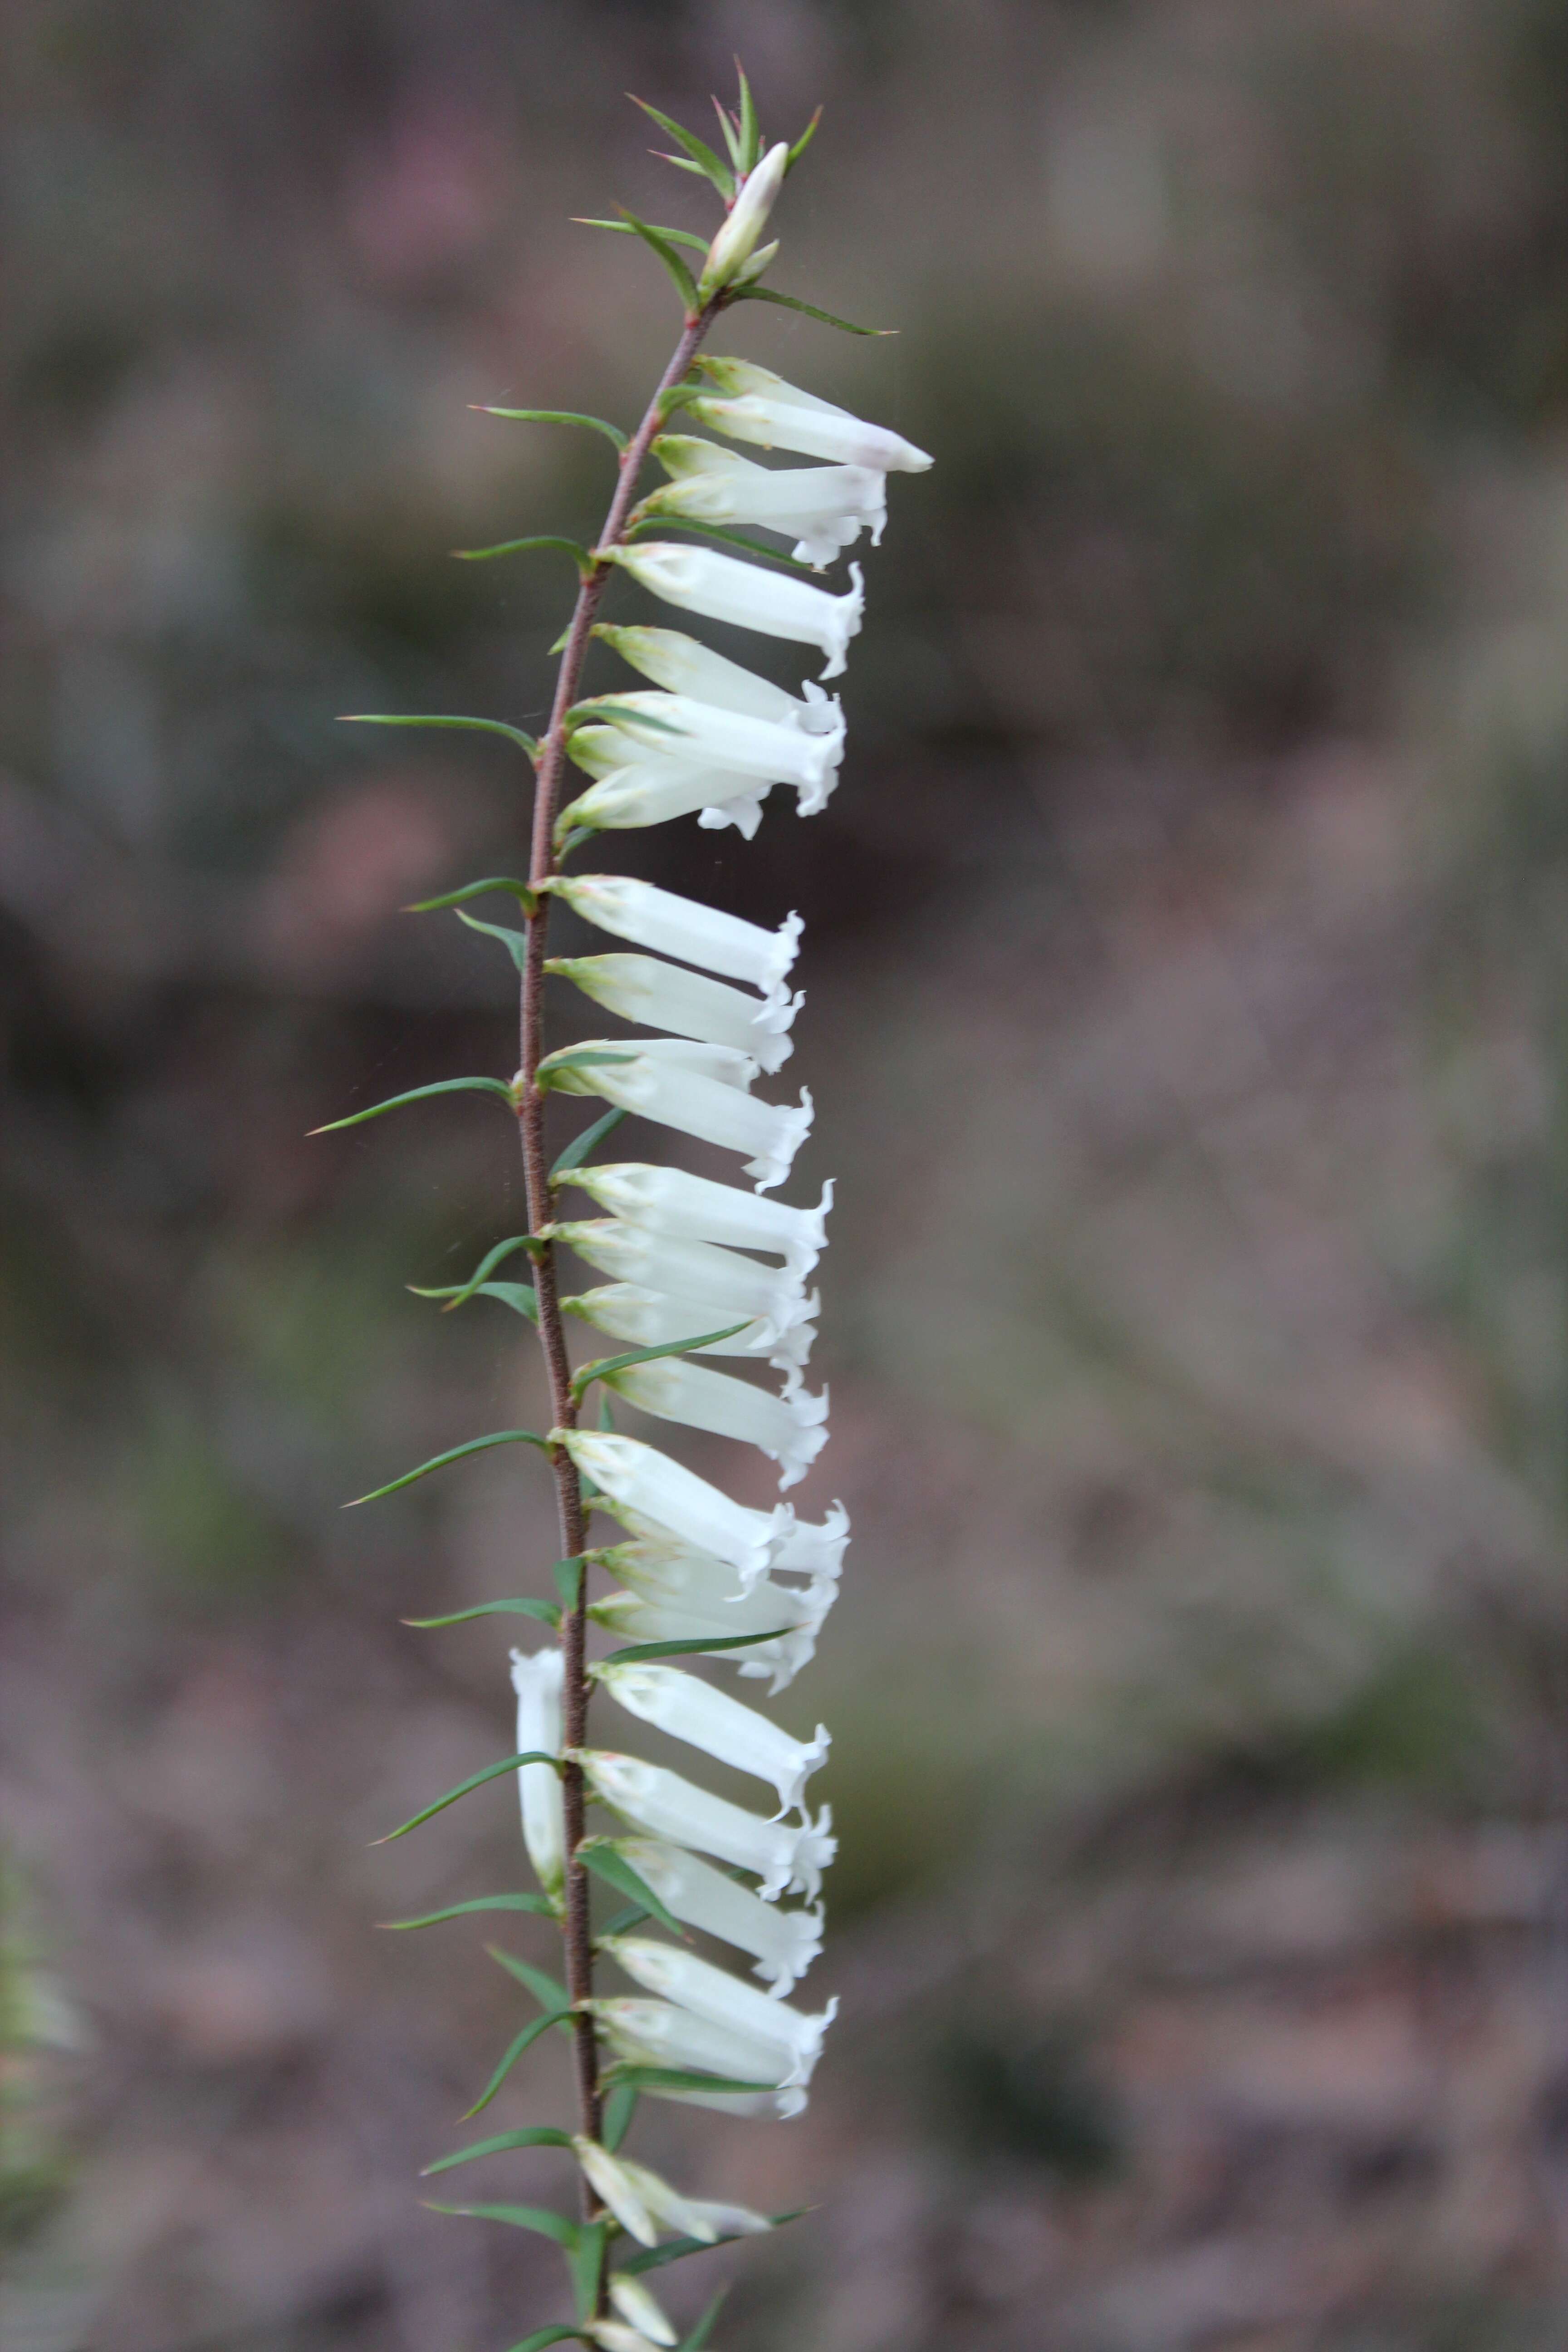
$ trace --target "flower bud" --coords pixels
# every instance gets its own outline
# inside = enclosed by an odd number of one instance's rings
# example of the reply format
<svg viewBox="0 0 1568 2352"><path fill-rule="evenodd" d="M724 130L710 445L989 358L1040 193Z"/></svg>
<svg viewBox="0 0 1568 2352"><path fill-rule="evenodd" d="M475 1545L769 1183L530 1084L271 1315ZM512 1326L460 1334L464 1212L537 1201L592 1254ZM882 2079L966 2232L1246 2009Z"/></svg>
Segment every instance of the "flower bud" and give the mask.
<svg viewBox="0 0 1568 2352"><path fill-rule="evenodd" d="M699 303L703 303L733 280L754 252L770 213L781 189L788 165L789 149L786 142L778 142L761 159L743 183L726 218L712 241L698 284Z"/></svg>

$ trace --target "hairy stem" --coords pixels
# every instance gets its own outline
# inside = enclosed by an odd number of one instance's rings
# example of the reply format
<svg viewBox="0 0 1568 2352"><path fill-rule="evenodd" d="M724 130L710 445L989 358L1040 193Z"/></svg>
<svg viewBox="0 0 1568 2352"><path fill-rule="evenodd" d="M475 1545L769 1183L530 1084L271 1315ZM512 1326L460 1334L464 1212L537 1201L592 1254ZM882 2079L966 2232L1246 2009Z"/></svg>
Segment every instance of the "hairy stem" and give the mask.
<svg viewBox="0 0 1568 2352"><path fill-rule="evenodd" d="M580 588L558 675L550 723L538 760L529 880L536 888L558 870L553 835L564 766L567 715L576 700L590 635L611 566L599 556ZM521 1096L519 1118L530 1231L537 1233L552 1216L543 1134L543 1097L535 1080L543 1045L543 971L551 898L545 894L528 920L528 946L521 992ZM582 2005L591 1997L593 1963L587 1873L576 1853L584 1832L584 1787L581 1767L568 1763L562 1775L565 1829L565 1978L572 2001ZM716 301L689 318L636 435L621 457L617 487L597 541L596 551L620 543L650 444L659 428L661 394L683 378L720 303ZM554 1427L572 1426L576 1420L552 1244L538 1251L535 1266L539 1333L548 1377ZM563 1615L563 1746L569 1752L585 1746L589 1686L584 1672L587 1577L583 1571L575 1605ZM596 2140L602 2129L596 2038L591 2015L579 2005L574 2026L580 2131ZM552 1452L563 1558L574 1558L585 1549L585 1517L578 1471L559 1446ZM599 2203L584 2179L584 2216L595 2218Z"/></svg>

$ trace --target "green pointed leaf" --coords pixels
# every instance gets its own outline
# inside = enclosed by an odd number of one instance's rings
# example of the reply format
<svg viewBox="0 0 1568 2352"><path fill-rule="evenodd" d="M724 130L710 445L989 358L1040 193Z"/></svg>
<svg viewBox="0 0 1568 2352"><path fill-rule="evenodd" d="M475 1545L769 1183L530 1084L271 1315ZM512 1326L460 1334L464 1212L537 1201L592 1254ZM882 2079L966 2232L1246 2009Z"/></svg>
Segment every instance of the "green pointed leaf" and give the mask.
<svg viewBox="0 0 1568 2352"><path fill-rule="evenodd" d="M425 1630L438 1629L484 1617L500 1614L521 1614L558 1627L562 1612L555 1605L541 1600L516 1598L500 1600L477 1605L443 1616L426 1620L405 1620L401 1622L413 1629Z"/></svg>
<svg viewBox="0 0 1568 2352"><path fill-rule="evenodd" d="M471 1898L419 1917L377 1924L384 1929L401 1931L420 1929L466 1915L496 1911L522 1912L555 1917L555 1906L542 1895L519 1892Z"/></svg>
<svg viewBox="0 0 1568 2352"><path fill-rule="evenodd" d="M486 1944L485 1950L489 1956L539 2000L542 2010L558 2019L563 2014L570 2020L570 1998L566 1987L552 1976L498 1947Z"/></svg>
<svg viewBox="0 0 1568 2352"><path fill-rule="evenodd" d="M601 1936L605 1937L624 1934L650 1916L641 1905L629 1905L614 1916L601 1929Z"/></svg>
<svg viewBox="0 0 1568 2352"><path fill-rule="evenodd" d="M731 301L759 300L787 308L813 318L840 331L862 337L886 337L897 333L897 330L879 330L860 326L804 301L760 286L748 286L731 297Z"/></svg>
<svg viewBox="0 0 1568 2352"><path fill-rule="evenodd" d="M433 2177L462 2164L491 2154L542 2146L571 2147L571 2135L556 2126L531 2126L510 2131L477 2143L447 2156L423 2168L419 2178Z"/></svg>
<svg viewBox="0 0 1568 2352"><path fill-rule="evenodd" d="M706 255L710 241L689 232L659 224L654 233L674 244L685 247ZM574 224L591 226L627 235L642 234L628 216L619 220L615 220L573 216Z"/></svg>
<svg viewBox="0 0 1568 2352"><path fill-rule="evenodd" d="M495 2096L514 2063L549 2029L571 2019L569 2011L557 2013L547 2013L531 2021L514 2039L479 2098L461 2119L468 2120L484 2110Z"/></svg>
<svg viewBox="0 0 1568 2352"><path fill-rule="evenodd" d="M727 2287L722 2289L714 2296L690 2333L679 2348L679 2352L702 2352L708 2342L714 2324L729 2292Z"/></svg>
<svg viewBox="0 0 1568 2352"><path fill-rule="evenodd" d="M537 1292L531 1285L503 1283L482 1283L474 1290L464 1287L461 1297L484 1296L499 1299L532 1323L537 1325L538 1316ZM425 1288L409 1285L411 1294L424 1297L453 1299L454 1303L462 1303L452 1288Z"/></svg>
<svg viewBox="0 0 1568 2352"><path fill-rule="evenodd" d="M628 541L665 534L672 530L682 530L721 541L790 571L815 578L820 569L755 540L743 533L687 517L655 512L632 524L624 536Z"/></svg>
<svg viewBox="0 0 1568 2352"><path fill-rule="evenodd" d="M594 2319L598 2307L605 2247L611 2225L606 2219L579 2225L578 2240L571 2256L574 2285L579 2317L585 2321Z"/></svg>
<svg viewBox="0 0 1568 2352"><path fill-rule="evenodd" d="M562 1182L576 1169L584 1164L599 1144L627 1115L624 1109L616 1107L596 1120L568 1145L556 1160L550 1171L549 1181L552 1185Z"/></svg>
<svg viewBox="0 0 1568 2352"><path fill-rule="evenodd" d="M815 136L823 114L823 107L818 105L803 133L790 147L784 168L785 178L791 173Z"/></svg>
<svg viewBox="0 0 1568 2352"><path fill-rule="evenodd" d="M541 1091L549 1091L558 1085L563 1075L595 1067L624 1066L637 1059L636 1053L610 1049L566 1047L552 1053L539 1064L535 1075L535 1083Z"/></svg>
<svg viewBox="0 0 1568 2352"><path fill-rule="evenodd" d="M527 1765L545 1762L559 1771L560 1759L539 1751L523 1751L491 1765L467 1779L395 1829L372 1843L378 1846L402 1837L476 1789Z"/></svg>
<svg viewBox="0 0 1568 2352"><path fill-rule="evenodd" d="M573 623L569 621L557 638L547 650L547 656L552 657L564 652L571 638Z"/></svg>
<svg viewBox="0 0 1568 2352"><path fill-rule="evenodd" d="M457 729L493 733L507 739L521 749L531 761L539 751L538 740L525 731L502 722L478 717L434 715L343 714L339 722L428 729Z"/></svg>
<svg viewBox="0 0 1568 2352"><path fill-rule="evenodd" d="M451 551L455 558L465 561L486 561L535 549L555 549L570 553L582 579L589 578L594 568L594 560L588 550L569 538L548 534L528 536L482 548Z"/></svg>
<svg viewBox="0 0 1568 2352"><path fill-rule="evenodd" d="M483 1091L498 1095L514 1110L516 1106L509 1083L489 1076L469 1076L429 1084L383 1101L360 1112L310 1130L311 1136L335 1131L362 1124L412 1103L459 1091Z"/></svg>
<svg viewBox="0 0 1568 2352"><path fill-rule="evenodd" d="M569 1612L577 1607L581 1593L584 1574L589 1555L584 1554L553 1562L552 1572L560 1593L563 1609Z"/></svg>
<svg viewBox="0 0 1568 2352"><path fill-rule="evenodd" d="M537 912L539 899L529 885L514 877L494 877L477 881L454 891L405 908L402 911L412 913L439 910L458 906L476 897L492 892L505 892L516 898L530 916Z"/></svg>
<svg viewBox="0 0 1568 2352"><path fill-rule="evenodd" d="M617 2268L627 2274L640 2274L691 2254L707 2251L710 2244L720 2245L735 2242L735 2238L726 2236L710 2242L688 2237L671 2240L658 2248L643 2250L617 2261ZM771 2226L777 2229L801 2217L807 2209L797 2210L770 2217Z"/></svg>
<svg viewBox="0 0 1568 2352"><path fill-rule="evenodd" d="M651 1917L683 1941L689 1941L689 1936L636 1870L606 1840L588 1839L577 1845L577 1857L587 1869L623 1894L631 1896Z"/></svg>
<svg viewBox="0 0 1568 2352"><path fill-rule="evenodd" d="M747 76L736 59L740 97L739 141L740 150L738 168L742 177L749 174L755 166L761 153L762 133L756 110Z"/></svg>
<svg viewBox="0 0 1568 2352"><path fill-rule="evenodd" d="M510 2348L510 2352L544 2352L544 2348L567 2339L584 2340L578 2328L565 2324L558 2323L540 2328Z"/></svg>
<svg viewBox="0 0 1568 2352"><path fill-rule="evenodd" d="M617 2065L605 2075L606 2083L624 2084L642 2093L699 2091L706 2093L745 2094L773 2091L781 2086L776 2083L744 2081L700 2072L653 2066Z"/></svg>
<svg viewBox="0 0 1568 2352"><path fill-rule="evenodd" d="M578 728L595 724L622 722L652 732L684 740L690 731L622 702L611 695L588 698L575 705L567 713L567 732L574 732Z"/></svg>
<svg viewBox="0 0 1568 2352"><path fill-rule="evenodd" d="M686 1354L733 1336L748 1327L744 1321L723 1329L634 1350L585 1364L574 1376L571 1388L574 1399L580 1402L585 1389L595 1381L606 1381L621 1371L647 1362Z"/></svg>
<svg viewBox="0 0 1568 2352"><path fill-rule="evenodd" d="M719 119L730 156L738 172L742 172L741 149L738 134L738 124L715 96L712 100Z"/></svg>
<svg viewBox="0 0 1568 2352"><path fill-rule="evenodd" d="M599 828L592 825L577 825L566 829L559 839L556 849L557 865L560 866L584 844L595 838Z"/></svg>
<svg viewBox="0 0 1568 2352"><path fill-rule="evenodd" d="M689 269L682 259L670 235L642 221L626 208L620 206L624 217L633 230L660 259L679 292L688 311L694 312L698 307L697 287Z"/></svg>
<svg viewBox="0 0 1568 2352"><path fill-rule="evenodd" d="M450 1464L484 1450L506 1444L523 1442L548 1451L548 1441L537 1433L521 1430L494 1433L447 1450L380 1488L345 1504L342 1508L354 1507L398 1490Z"/></svg>
<svg viewBox="0 0 1568 2352"><path fill-rule="evenodd" d="M604 419L580 413L476 404L478 413L507 420L542 422L574 425L592 430L605 436L620 451L627 447L627 436L616 426Z"/></svg>
<svg viewBox="0 0 1568 2352"><path fill-rule="evenodd" d="M418 1291L416 1295L433 1297L450 1297L451 1305L442 1311L449 1312L462 1304L480 1288L496 1267L519 1249L531 1250L533 1235L521 1235L508 1238L495 1245L485 1256L467 1283L453 1289L432 1289Z"/></svg>
<svg viewBox="0 0 1568 2352"><path fill-rule="evenodd" d="M632 94L632 102L636 104L683 149L689 161L684 167L697 171L710 180L728 204L736 194L736 184L733 173L703 141L670 117ZM667 158L674 163L680 159Z"/></svg>
<svg viewBox="0 0 1568 2352"><path fill-rule="evenodd" d="M628 2086L616 2084L610 2091L605 2102L602 2132L603 2144L613 2155L624 2142L635 2114L639 2094Z"/></svg>
<svg viewBox="0 0 1568 2352"><path fill-rule="evenodd" d="M608 1398L603 1398L600 1404L597 1424L601 1432L613 1433L616 1426L613 1412Z"/></svg>
<svg viewBox="0 0 1568 2352"><path fill-rule="evenodd" d="M468 915L458 908L458 919L467 927L495 939L505 947L520 974L525 973L527 966L528 935L505 927L489 924Z"/></svg>
<svg viewBox="0 0 1568 2352"><path fill-rule="evenodd" d="M429 2204L428 2210L453 2216L495 2220L545 2235L571 2251L577 2242L578 2225L558 2213L531 2206L506 2204L486 2204L466 2207ZM563 2334L575 2334L575 2329L564 2329Z"/></svg>
<svg viewBox="0 0 1568 2352"><path fill-rule="evenodd" d="M605 1664L631 1664L653 1659L689 1654L703 1654L753 1645L782 1638L788 1629L779 1629L773 1632L705 1639L646 1643L618 1649L604 1661Z"/></svg>

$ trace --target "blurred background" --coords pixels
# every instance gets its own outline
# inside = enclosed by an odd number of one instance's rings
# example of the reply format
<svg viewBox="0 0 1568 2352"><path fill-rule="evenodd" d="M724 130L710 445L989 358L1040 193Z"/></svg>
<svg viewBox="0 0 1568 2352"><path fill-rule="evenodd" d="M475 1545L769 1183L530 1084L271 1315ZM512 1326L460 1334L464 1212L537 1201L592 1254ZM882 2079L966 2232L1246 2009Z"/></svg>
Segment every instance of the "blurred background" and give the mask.
<svg viewBox="0 0 1568 2352"><path fill-rule="evenodd" d="M527 777L508 748L475 736L374 735L333 723L352 709L471 711L536 723L572 581L559 557L455 565L447 551L531 530L587 534L608 497L608 455L588 436L501 424L471 404L560 405L631 423L677 325L661 273L632 241L570 222L619 201L704 227L697 183L669 173L622 91L700 125L743 51L767 127L818 142L781 206L776 283L898 339L854 341L784 310L744 310L721 343L897 426L939 457L931 475L895 478L855 655L846 778L827 814L798 824L776 793L753 846L683 823L603 861L773 920L806 917L799 1043L820 1111L794 1198L840 1179L816 1370L831 1381L835 1442L801 1499L856 1518L844 1597L816 1664L784 1702L833 1727L819 1785L844 1833L822 1994L845 2011L808 2115L787 2130L644 2105L633 2150L694 2182L808 2217L737 2265L726 2253L668 2273L684 2316L732 2270L720 2340L760 2352L1552 2352L1568 2339L1568 5L1563 0L10 0L0 28L7 306L0 637L0 950L5 973L1 2337L7 2352L498 2352L563 2306L554 2250L521 2231L426 2213L419 2167L462 2141L456 2119L519 2021L482 1923L378 1936L373 1923L518 1882L509 1790L489 1789L395 1849L366 1842L499 1752L510 1728L504 1635L484 1623L440 1635L399 1619L542 1589L555 1539L534 1457L507 1452L345 1517L342 1501L468 1433L537 1419L536 1372L514 1321L489 1305L441 1320L405 1285L451 1281L520 1228L516 1146L481 1099L313 1141L305 1132L399 1087L515 1061L511 973L451 918L396 909L478 874L517 870ZM558 2159L502 2158L459 2177L461 2197L550 2197ZM554 2117L565 2071L544 2051L496 2125ZM765 1466L693 1441L685 1458L763 1500Z"/></svg>

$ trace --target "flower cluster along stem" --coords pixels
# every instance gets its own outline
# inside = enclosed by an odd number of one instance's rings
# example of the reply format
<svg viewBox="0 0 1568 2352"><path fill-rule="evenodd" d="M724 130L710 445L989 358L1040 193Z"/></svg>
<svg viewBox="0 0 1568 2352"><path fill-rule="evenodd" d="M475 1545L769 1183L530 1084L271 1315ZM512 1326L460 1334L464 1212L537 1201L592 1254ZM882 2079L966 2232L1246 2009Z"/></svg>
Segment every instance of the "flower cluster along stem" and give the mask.
<svg viewBox="0 0 1568 2352"><path fill-rule="evenodd" d="M620 457L617 485L575 604L559 669L548 731L539 750L529 880L539 896L526 921L528 941L520 994L521 1072L518 1115L530 1232L540 1233L552 1217L544 1139L544 1095L536 1079L543 1047L544 969L551 896L540 889L558 870L554 829L565 760L568 715L576 700L594 623L612 566L601 551L621 543L644 461L663 420L662 395L682 380L723 299L720 296L689 317L637 430ZM567 1761L562 1774L565 1829L564 1939L565 1981L574 2008L574 2040L580 2132L590 2140L601 2138L602 2115L596 2037L586 2004L594 1991L588 1872L577 1854L585 1832L585 1788L581 1766ZM552 1243L539 1244L534 1267L538 1330L548 1380L553 1428L573 1427L578 1419L561 1310ZM561 1633L563 1659L563 1747L568 1754L585 1747L590 1685L585 1670L587 1570L579 1578L576 1603L563 1613ZM579 1472L563 1447L551 1448L563 1558L578 1558L586 1549L586 1521ZM591 2221L604 2209L585 2175L582 2179L583 2216Z"/></svg>

